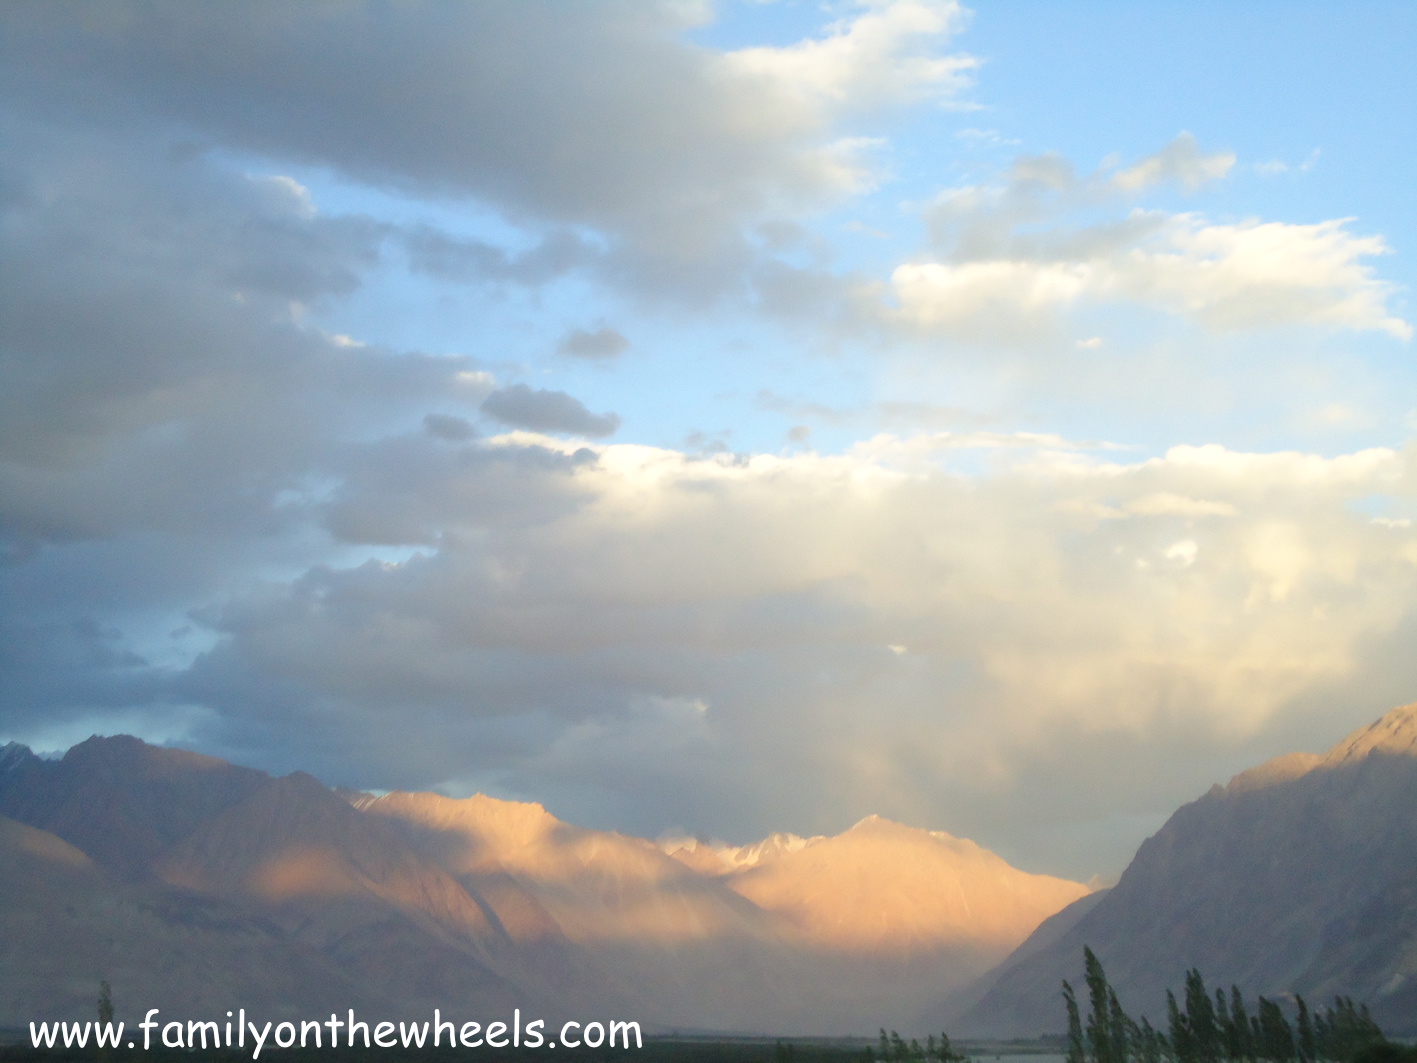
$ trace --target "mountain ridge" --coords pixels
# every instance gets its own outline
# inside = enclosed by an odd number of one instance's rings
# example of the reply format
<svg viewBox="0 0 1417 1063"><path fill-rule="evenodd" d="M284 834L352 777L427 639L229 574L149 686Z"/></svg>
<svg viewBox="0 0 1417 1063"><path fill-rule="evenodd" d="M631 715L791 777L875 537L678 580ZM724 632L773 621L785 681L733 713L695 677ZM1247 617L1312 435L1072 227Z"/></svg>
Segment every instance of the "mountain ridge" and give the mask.
<svg viewBox="0 0 1417 1063"><path fill-rule="evenodd" d="M102 948L79 938L65 939L86 972L64 971L62 953L37 966L57 983L82 984L122 968L115 994L142 987L193 1008L203 980L261 1000L260 984L289 987L291 1006L341 997L411 1017L443 1002L476 999L495 1009L521 1006L547 1015L619 1014L636 1017L649 1028L802 1033L868 1032L881 1023L905 1026L940 987L956 988L1003 956L1040 920L1087 887L1018 871L973 842L869 817L834 838L775 835L732 850L729 866L697 867L648 839L572 826L535 803L396 792L379 796L331 789L303 772L277 778L202 755L147 745L130 736L92 737L51 762L13 744L0 751L0 814L88 861L71 887L93 911L147 912L122 918L146 926L147 949L118 933ZM964 881L986 870L1010 889L1019 909L997 926L942 920L929 908L936 884L929 873L909 873L910 850ZM203 956L234 956L229 972L198 965L167 989L131 973L114 949L129 948L155 964L192 919L209 923ZM839 933L849 919L822 919L822 898L806 897L823 871L854 884L852 906L875 913L875 938L851 943ZM22 889L0 904L0 927L19 955L40 951L33 915L53 908ZM5 1014L12 975L0 969L0 1025L27 1017ZM220 943L226 933L242 936L243 948Z"/></svg>
<svg viewBox="0 0 1417 1063"><path fill-rule="evenodd" d="M1047 945L1030 938L996 972L992 983L977 1001L960 1000L948 1015L965 1034L1028 1035L1061 1030L1058 988L1064 978L1081 985L1083 945L1094 948L1129 1011L1156 1018L1164 1014L1164 991L1178 986L1186 970L1195 967L1217 986L1236 984L1252 994L1328 998L1337 993L1368 1000L1380 1021L1399 1032L1417 1032L1417 898L1409 896L1417 867L1417 705L1406 705L1349 734L1323 754L1290 754L1258 765L1178 809L1156 834L1144 841L1116 886Z"/></svg>

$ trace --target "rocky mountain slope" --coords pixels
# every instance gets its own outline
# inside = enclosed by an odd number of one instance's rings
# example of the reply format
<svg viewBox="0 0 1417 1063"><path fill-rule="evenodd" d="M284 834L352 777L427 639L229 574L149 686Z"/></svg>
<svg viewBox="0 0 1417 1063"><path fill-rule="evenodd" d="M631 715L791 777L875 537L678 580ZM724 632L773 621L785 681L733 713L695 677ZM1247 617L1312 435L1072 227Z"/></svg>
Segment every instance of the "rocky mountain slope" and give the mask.
<svg viewBox="0 0 1417 1063"><path fill-rule="evenodd" d="M98 979L105 978L119 989L122 1018L132 1022L140 1008L156 1007L173 1014L204 1015L234 1003L273 1017L287 1018L339 1008L363 1009L385 1004L321 953L289 937L251 911L215 898L117 879L80 850L52 834L0 816L0 1025L20 1026L32 1019L93 1018Z"/></svg>
<svg viewBox="0 0 1417 1063"><path fill-rule="evenodd" d="M634 1017L650 1028L838 1033L907 1024L931 1000L962 985L1010 952L1037 923L1086 891L1080 884L1022 873L970 842L870 818L837 838L799 839L784 835L722 853L694 845L672 855L650 841L564 824L539 806L483 797L455 800L432 794L340 795L301 773L282 778L122 737L88 739L57 762L41 761L21 746L0 749L0 1026L40 1017L87 1016L99 978L112 982L121 1019L149 1006L196 1015L243 1006L277 1017L366 1008L390 1018L425 1017L432 1006L501 1013L515 1006L543 1015Z"/></svg>
<svg viewBox="0 0 1417 1063"><path fill-rule="evenodd" d="M1043 926L996 973L983 997L957 1014L954 1028L965 1032L1019 1035L1060 1030L1064 1022L1058 987L1064 977L1080 985L1084 944L1096 951L1129 1012L1164 1017L1164 990L1179 985L1187 968L1198 967L1211 985L1239 985L1250 995L1302 994L1311 1001L1324 1001L1339 993L1366 1000L1388 1032L1417 1033L1417 705L1409 705L1352 734L1324 755L1293 754L1252 769L1177 811L1158 833L1143 844L1115 888L1090 906L1082 901Z"/></svg>

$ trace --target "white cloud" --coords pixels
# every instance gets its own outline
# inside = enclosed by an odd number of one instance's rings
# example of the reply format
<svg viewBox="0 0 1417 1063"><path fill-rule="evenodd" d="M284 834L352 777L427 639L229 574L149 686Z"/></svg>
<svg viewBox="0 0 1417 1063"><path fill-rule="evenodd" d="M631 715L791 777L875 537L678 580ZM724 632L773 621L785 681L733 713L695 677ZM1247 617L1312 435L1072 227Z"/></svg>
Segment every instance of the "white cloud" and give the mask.
<svg viewBox="0 0 1417 1063"><path fill-rule="evenodd" d="M1109 182L1112 187L1128 193L1136 193L1158 184L1174 181L1193 191L1206 183L1225 178L1235 164L1236 156L1232 153L1202 154L1194 137L1188 133L1182 133L1158 153L1144 158L1132 166L1113 175Z"/></svg>
<svg viewBox="0 0 1417 1063"><path fill-rule="evenodd" d="M751 47L728 54L723 61L733 71L774 82L796 96L853 107L909 102L930 97L949 99L968 86L978 61L966 55L940 56L934 51L962 27L967 12L954 0L864 0L862 14L833 23L822 38L805 40L786 47Z"/></svg>
<svg viewBox="0 0 1417 1063"><path fill-rule="evenodd" d="M1151 216L1134 239L1122 242L1099 241L1086 257L1067 260L1045 258L909 263L897 267L890 280L897 307L886 316L922 330L1000 337L1041 333L1058 325L1062 313L1079 304L1130 301L1189 318L1218 331L1306 325L1384 332L1404 341L1413 337L1413 325L1389 312L1387 305L1396 288L1377 278L1364 260L1389 252L1381 237L1352 235L1343 219L1311 225L1250 221L1229 225L1210 224L1197 215L1176 215L1161 220Z"/></svg>
<svg viewBox="0 0 1417 1063"><path fill-rule="evenodd" d="M995 336L1035 332L1050 325L1058 313L1097 286L1090 263L1039 263L1020 261L992 261L955 264L927 263L901 265L892 273L891 284L899 305L899 318L917 328L967 334L982 331Z"/></svg>
<svg viewBox="0 0 1417 1063"><path fill-rule="evenodd" d="M1321 153L1320 149L1315 148L1302 164L1292 165L1282 160L1277 159L1254 164L1253 169L1259 174L1266 177L1272 177L1291 172L1305 173L1315 168L1318 163Z"/></svg>
<svg viewBox="0 0 1417 1063"><path fill-rule="evenodd" d="M1164 555L1167 559L1178 562L1185 567L1194 564L1199 551L1198 545L1194 539L1186 539L1177 541L1166 548Z"/></svg>
<svg viewBox="0 0 1417 1063"><path fill-rule="evenodd" d="M1175 216L1162 235L1112 264L1111 287L1146 301L1187 313L1214 327L1230 329L1301 323L1385 332L1406 341L1414 334L1411 324L1388 313L1386 303L1394 287L1377 279L1363 260L1390 251L1381 237L1352 235L1345 227L1350 219L1332 220L1312 225L1251 221L1230 225L1209 224L1192 215Z"/></svg>
<svg viewBox="0 0 1417 1063"><path fill-rule="evenodd" d="M1203 154L1192 136L1183 133L1160 151L1122 170L1079 177L1064 158L1051 154L1015 159L1004 184L964 186L943 192L923 211L933 253L895 268L888 284L889 304L880 311L887 321L923 332L997 341L1012 341L1058 331L1067 312L1089 306L1131 303L1186 318L1220 331L1300 325L1383 332L1403 340L1412 337L1412 325L1388 311L1397 287L1378 278L1368 261L1391 250L1380 236L1355 235L1347 228L1352 219L1337 219L1309 225L1253 220L1217 225L1199 214L1136 209L1112 220L1098 220L1097 213L1115 209L1126 198L1168 181L1190 188L1225 177L1236 163L1233 153ZM1096 337L1076 344L1084 350L1102 344Z"/></svg>
<svg viewBox="0 0 1417 1063"><path fill-rule="evenodd" d="M1125 507L1125 514L1141 516L1180 516L1191 517L1214 516L1234 516L1237 511L1234 505L1224 502L1192 498L1168 492L1156 492L1129 501Z"/></svg>

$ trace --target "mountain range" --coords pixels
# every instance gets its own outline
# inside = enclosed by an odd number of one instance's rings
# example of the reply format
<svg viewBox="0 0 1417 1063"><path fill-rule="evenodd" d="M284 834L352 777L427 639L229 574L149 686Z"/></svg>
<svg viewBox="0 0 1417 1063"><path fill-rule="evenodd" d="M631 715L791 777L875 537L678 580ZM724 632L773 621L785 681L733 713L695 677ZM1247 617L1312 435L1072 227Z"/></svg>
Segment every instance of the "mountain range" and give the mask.
<svg viewBox="0 0 1417 1063"><path fill-rule="evenodd" d="M347 1007L425 1019L431 1009L637 1019L651 1029L842 1033L910 1025L942 995L962 987L994 967L1045 918L1088 892L1082 884L1020 871L970 841L870 817L839 836L805 839L779 835L745 848L672 845L565 824L538 805L477 796L458 801L431 793L342 794L301 773L279 778L204 756L119 736L91 738L50 762L13 743L0 756L0 1026L89 1014L99 978L111 982L120 1019L156 1006L171 1014L204 1015L239 1007L271 1016L309 1016Z"/></svg>
<svg viewBox="0 0 1417 1063"><path fill-rule="evenodd" d="M98 979L111 982L119 1017L132 1021L150 1006L194 1018L239 1007L279 1020L353 1008L395 1020L443 1012L636 1019L648 1030L764 1032L777 1035L871 1033L879 1026L971 1036L1034 1036L1062 1029L1061 980L1081 986L1083 946L1096 951L1128 1012L1164 1022L1166 993L1197 967L1211 986L1321 1004L1340 994L1367 1001L1388 1033L1417 1034L1417 705L1396 709L1321 755L1294 753L1245 772L1181 808L1142 847L1112 890L1021 871L971 841L870 816L834 838L775 834L748 846L640 838L570 825L534 803L398 792L380 795L333 790L302 772L280 777L126 736L92 738L49 761L14 743L0 750L0 1026L91 1015Z"/></svg>

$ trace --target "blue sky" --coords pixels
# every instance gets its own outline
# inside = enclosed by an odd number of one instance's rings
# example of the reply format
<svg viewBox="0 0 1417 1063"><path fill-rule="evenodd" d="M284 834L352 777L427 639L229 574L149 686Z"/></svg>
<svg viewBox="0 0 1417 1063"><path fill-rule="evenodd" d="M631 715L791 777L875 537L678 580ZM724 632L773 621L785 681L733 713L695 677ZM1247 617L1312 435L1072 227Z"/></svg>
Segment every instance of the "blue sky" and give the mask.
<svg viewBox="0 0 1417 1063"><path fill-rule="evenodd" d="M1414 83L1417 10L1397 4L743 3L187 5L11 5L2 81L7 322L0 336L0 536L5 552L0 735L47 749L121 730L343 785L532 798L574 823L748 841L773 829L834 833L870 812L968 836L1032 870L1110 876L1175 806L1261 758L1322 747L1413 694L1414 494Z"/></svg>
<svg viewBox="0 0 1417 1063"><path fill-rule="evenodd" d="M867 152L880 187L798 215L831 270L882 277L923 250L922 208L947 189L999 180L1018 156L1057 153L1081 174L1134 163L1188 131L1204 150L1236 156L1226 178L1201 188L1158 186L1136 201L1090 211L1092 220L1116 219L1137 208L1199 214L1218 224L1256 219L1303 225L1344 218L1351 234L1381 237L1387 252L1362 262L1394 290L1385 301L1400 318L1407 309L1410 278L1401 235L1413 227L1411 146L1393 132L1411 123L1413 106L1402 42L1412 40L1414 15L1396 4L1342 12L1323 6L1069 5L1037 3L970 10L947 50L978 60L967 85L947 97L851 115L844 131L877 141ZM574 276L550 289L501 293L496 307L468 299L458 284L436 284L393 267L362 288L359 304L326 307L321 322L398 346L476 353L541 386L559 388L627 417L626 436L656 445L681 446L691 434L747 451L782 449L796 420L787 405L858 409L876 401L920 402L922 389L941 406L963 405L1015 428L1120 442L1156 454L1180 439L1333 453L1402 431L1408 413L1408 346L1381 332L1272 330L1270 335L1138 335L1132 346L1164 346L1168 364L1184 363L1186 402L1175 395L1070 395L1060 402L1049 381L1035 393L1001 393L995 374L939 365L938 351L881 350L880 338L824 337L742 307L687 319L677 308L646 307ZM413 220L527 247L527 234L496 212L393 194L314 167L299 174L325 209L366 211L390 220ZM711 21L684 34L702 47L728 50L809 39L852 9L784 2L723 6ZM634 320L633 355L613 366L554 356L563 331ZM862 431L819 422L810 426L817 446L847 448ZM1306 362L1307 385L1275 389L1274 377L1295 357ZM292 168L257 158L244 160L254 172L286 173ZM1132 352L1122 348L1104 371L1125 376Z"/></svg>

